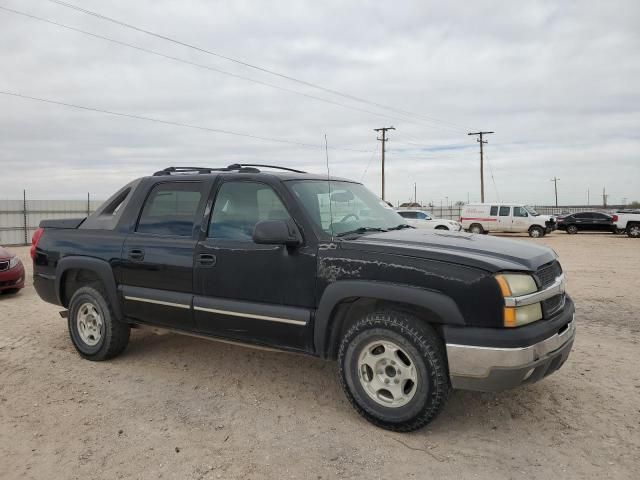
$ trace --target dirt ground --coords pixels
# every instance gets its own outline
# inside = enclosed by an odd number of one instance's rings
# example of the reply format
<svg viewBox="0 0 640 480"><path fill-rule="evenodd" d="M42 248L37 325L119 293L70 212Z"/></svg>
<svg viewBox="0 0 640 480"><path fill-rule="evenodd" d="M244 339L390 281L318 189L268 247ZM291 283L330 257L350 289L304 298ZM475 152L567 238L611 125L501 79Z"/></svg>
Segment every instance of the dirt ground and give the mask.
<svg viewBox="0 0 640 480"><path fill-rule="evenodd" d="M556 249L568 277L568 288L577 306L578 334L572 355L562 369L537 384L497 394L454 391L443 413L428 427L413 434L399 434L377 429L359 417L350 407L339 388L336 365L306 356L256 350L172 334L160 336L135 330L126 353L112 361L99 363L84 361L74 352L58 307L41 302L30 285L17 295L0 295L0 477L46 479L89 478L242 479L425 478L532 478L639 478L640 464L640 241L610 234L582 234L571 236L557 232L536 242ZM24 260L28 259L28 248L16 248Z"/></svg>

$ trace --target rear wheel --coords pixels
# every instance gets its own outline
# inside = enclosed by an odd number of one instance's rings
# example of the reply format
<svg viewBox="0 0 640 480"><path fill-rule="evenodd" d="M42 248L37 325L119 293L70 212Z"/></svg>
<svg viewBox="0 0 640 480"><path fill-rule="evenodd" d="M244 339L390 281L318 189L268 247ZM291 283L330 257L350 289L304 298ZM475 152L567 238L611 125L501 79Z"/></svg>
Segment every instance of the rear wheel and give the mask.
<svg viewBox="0 0 640 480"><path fill-rule="evenodd" d="M415 318L394 312L372 312L352 326L342 339L339 351L339 360L341 383L347 397L358 413L377 426L394 431L410 431L419 429L433 420L445 404L449 391L449 384L444 346L435 331L428 325Z"/></svg>
<svg viewBox="0 0 640 480"><path fill-rule="evenodd" d="M578 229L576 225L570 225L566 227L566 232L569 234L576 234L578 233Z"/></svg>
<svg viewBox="0 0 640 480"><path fill-rule="evenodd" d="M82 287L73 294L70 302L68 320L68 326L71 339L76 349L81 356L89 360L96 361L106 360L115 357L125 349L129 340L130 326L117 320L108 302L106 294L102 290L99 285L94 285Z"/></svg>
<svg viewBox="0 0 640 480"><path fill-rule="evenodd" d="M627 235L632 238L640 238L640 224L634 224L627 227Z"/></svg>
<svg viewBox="0 0 640 480"><path fill-rule="evenodd" d="M469 232L477 234L481 234L484 233L484 229L483 229L482 225L478 224L472 224L469 229Z"/></svg>
<svg viewBox="0 0 640 480"><path fill-rule="evenodd" d="M449 228L445 226L441 225L435 227L436 230L449 230Z"/></svg>
<svg viewBox="0 0 640 480"><path fill-rule="evenodd" d="M543 236L544 236L545 232L543 228L539 226L532 226L529 230L529 236L533 238L539 238Z"/></svg>

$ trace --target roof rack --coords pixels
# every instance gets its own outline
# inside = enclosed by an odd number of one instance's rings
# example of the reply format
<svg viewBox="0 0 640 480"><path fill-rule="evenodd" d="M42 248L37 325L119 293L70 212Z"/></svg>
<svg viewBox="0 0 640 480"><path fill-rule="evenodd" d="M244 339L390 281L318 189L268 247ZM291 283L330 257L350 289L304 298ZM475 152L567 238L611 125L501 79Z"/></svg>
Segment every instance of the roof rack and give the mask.
<svg viewBox="0 0 640 480"><path fill-rule="evenodd" d="M228 166L220 168L194 167L168 167L162 170L155 172L152 176L162 176L174 174L185 174L189 173L204 174L208 174L215 172L236 171L242 173L258 173L261 171L257 167L270 168L297 173L308 173L303 171L286 167L263 164L232 164Z"/></svg>

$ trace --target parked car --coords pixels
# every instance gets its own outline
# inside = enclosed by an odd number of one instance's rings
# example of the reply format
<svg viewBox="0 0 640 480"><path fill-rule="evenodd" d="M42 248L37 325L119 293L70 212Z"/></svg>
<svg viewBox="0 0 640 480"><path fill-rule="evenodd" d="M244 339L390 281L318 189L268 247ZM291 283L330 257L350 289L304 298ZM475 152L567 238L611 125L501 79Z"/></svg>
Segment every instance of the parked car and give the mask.
<svg viewBox="0 0 640 480"><path fill-rule="evenodd" d="M0 293L15 293L25 287L25 271L22 263L19 257L0 246Z"/></svg>
<svg viewBox="0 0 640 480"><path fill-rule="evenodd" d="M340 381L349 401L360 414L376 425L396 431L411 431L427 424L442 410L451 388L495 391L535 382L557 370L569 357L575 335L574 304L565 291L565 277L553 249L505 239L466 234L446 235L439 231L409 228L403 218L360 183L276 167L278 172L261 171L262 165L233 165L220 169L171 167L127 184L86 219L42 221L33 238L34 285L41 299L63 307L73 345L82 357L96 361L113 358L126 348L132 327L149 325L177 332L277 348L339 361Z"/></svg>
<svg viewBox="0 0 640 480"><path fill-rule="evenodd" d="M461 223L463 228L473 233L504 232L528 232L529 236L536 238L544 236L556 229L555 217L551 216L538 214L532 207L522 204L483 203L485 204L470 204L464 205L461 214Z"/></svg>
<svg viewBox="0 0 640 480"><path fill-rule="evenodd" d="M459 231L462 229L462 225L456 221L433 218L429 213L421 210L399 209L398 208L397 213L404 218L405 218L408 224L417 228L445 230Z"/></svg>
<svg viewBox="0 0 640 480"><path fill-rule="evenodd" d="M613 220L614 226L617 230L621 231L626 232L629 237L634 238L640 238L640 213L618 213L613 216Z"/></svg>
<svg viewBox="0 0 640 480"><path fill-rule="evenodd" d="M565 231L570 234L575 234L581 231L612 232L616 233L616 228L613 221L614 217L611 215L599 212L580 212L557 217L557 229Z"/></svg>

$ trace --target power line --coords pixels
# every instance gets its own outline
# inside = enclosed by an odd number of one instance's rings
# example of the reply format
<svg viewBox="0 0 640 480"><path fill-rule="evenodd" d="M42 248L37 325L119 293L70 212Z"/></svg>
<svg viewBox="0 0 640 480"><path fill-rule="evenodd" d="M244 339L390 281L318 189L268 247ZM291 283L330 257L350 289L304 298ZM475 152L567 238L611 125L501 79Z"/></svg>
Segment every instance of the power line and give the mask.
<svg viewBox="0 0 640 480"><path fill-rule="evenodd" d="M122 117L181 127L222 134L249 138L264 141L287 144L308 148L321 149L325 149L324 145L311 144L273 137L267 137L250 134L184 123L150 117L107 110L94 107L85 106L31 96L9 91L0 91L0 94L10 96L56 105L69 107L82 110ZM365 153L369 153L369 151L338 147L328 147L334 150L338 150Z"/></svg>
<svg viewBox="0 0 640 480"><path fill-rule="evenodd" d="M369 168L374 157L377 152L378 146L380 144L376 144L376 146L371 153L371 155L367 164L367 165L362 174L361 177L360 181L363 182L365 176L368 171Z"/></svg>
<svg viewBox="0 0 640 480"><path fill-rule="evenodd" d="M381 117L405 122L418 125L418 123L409 119L392 116L386 114L365 109L309 94L252 78L188 60L173 56L125 42L64 24L38 16L6 7L0 5L0 10L29 18L92 37L154 55L177 62L185 64L254 83L271 88L327 103L333 105ZM433 125L420 124L432 128L444 128Z"/></svg>
<svg viewBox="0 0 640 480"><path fill-rule="evenodd" d="M314 83L303 80L262 67L231 57L188 43L139 27L133 25L117 19L65 2L58 0L46 0L61 6L75 10L118 25L130 29L204 53L210 55L253 69L291 81L300 84L358 102L367 104L412 117L422 118L427 121L444 125L448 125L457 129L467 130L467 128L457 124L432 117L389 106L368 100Z"/></svg>

